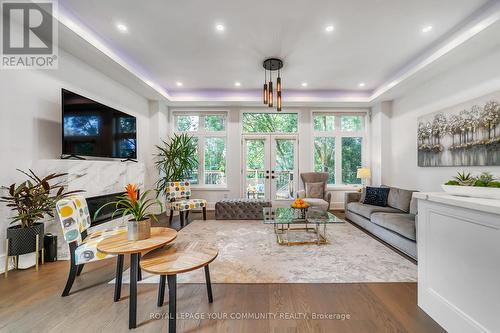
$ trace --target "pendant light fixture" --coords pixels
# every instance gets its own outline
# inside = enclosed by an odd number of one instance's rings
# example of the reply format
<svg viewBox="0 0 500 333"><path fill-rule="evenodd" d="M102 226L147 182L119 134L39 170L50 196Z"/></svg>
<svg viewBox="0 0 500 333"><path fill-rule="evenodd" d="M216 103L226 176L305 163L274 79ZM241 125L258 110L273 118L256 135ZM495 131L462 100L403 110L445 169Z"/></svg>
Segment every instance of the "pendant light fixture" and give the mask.
<svg viewBox="0 0 500 333"><path fill-rule="evenodd" d="M265 71L265 79L263 89L263 102L266 106L268 103L268 94L267 77L267 71Z"/></svg>
<svg viewBox="0 0 500 333"><path fill-rule="evenodd" d="M283 66L283 61L279 59L275 58L270 58L263 61L263 66L265 70L265 80L263 92L263 102L269 106L267 107L274 107L274 96L272 74L273 71L278 71L276 83L276 109L279 113L282 109L282 90L281 73L281 69ZM269 71L269 82L267 82L267 71Z"/></svg>
<svg viewBox="0 0 500 333"><path fill-rule="evenodd" d="M272 76L272 72L270 72L270 80L268 84L268 92L269 90L268 97L268 106L272 108L273 106L273 87Z"/></svg>
<svg viewBox="0 0 500 333"><path fill-rule="evenodd" d="M278 76L276 85L277 95L277 110L279 113L282 109L282 105L281 90L281 85L280 68L278 71Z"/></svg>

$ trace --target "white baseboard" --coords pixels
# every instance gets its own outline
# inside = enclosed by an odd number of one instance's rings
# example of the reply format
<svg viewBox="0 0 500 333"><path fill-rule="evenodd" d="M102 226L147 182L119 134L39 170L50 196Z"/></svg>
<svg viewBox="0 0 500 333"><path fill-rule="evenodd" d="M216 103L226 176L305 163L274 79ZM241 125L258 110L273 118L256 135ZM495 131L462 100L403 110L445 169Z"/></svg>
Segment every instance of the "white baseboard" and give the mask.
<svg viewBox="0 0 500 333"><path fill-rule="evenodd" d="M344 210L345 206L344 208L344 202L332 202L331 204L331 208L329 209L340 210Z"/></svg>

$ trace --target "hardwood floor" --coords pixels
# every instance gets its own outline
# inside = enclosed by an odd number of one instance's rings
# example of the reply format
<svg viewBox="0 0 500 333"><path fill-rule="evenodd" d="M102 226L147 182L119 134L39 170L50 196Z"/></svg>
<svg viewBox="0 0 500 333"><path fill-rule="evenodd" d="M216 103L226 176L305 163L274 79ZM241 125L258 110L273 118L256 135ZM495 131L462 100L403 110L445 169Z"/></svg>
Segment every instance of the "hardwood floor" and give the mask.
<svg viewBox="0 0 500 333"><path fill-rule="evenodd" d="M214 303L208 304L205 284L179 284L177 304L179 317L177 326L178 332L390 332L445 332L442 328L416 306L417 290L415 283L355 283L351 284L213 284ZM114 259L86 265L80 277L76 280L69 297L60 297L67 275L68 261L45 263L37 273L33 268L27 270L11 271L7 280L0 276L0 332L128 332L128 285L123 285L122 298L119 302L113 303L113 286L106 283L114 277L115 263ZM157 285L139 284L138 305L138 326L134 332L167 332L167 322L168 298L160 309L156 307ZM312 314L349 315L349 319L314 319ZM269 320L239 319L243 314L272 315ZM174 219L173 227L179 228L178 219ZM161 224L167 223L167 219L161 217ZM200 219L193 213L190 219ZM154 316L165 316L159 319Z"/></svg>

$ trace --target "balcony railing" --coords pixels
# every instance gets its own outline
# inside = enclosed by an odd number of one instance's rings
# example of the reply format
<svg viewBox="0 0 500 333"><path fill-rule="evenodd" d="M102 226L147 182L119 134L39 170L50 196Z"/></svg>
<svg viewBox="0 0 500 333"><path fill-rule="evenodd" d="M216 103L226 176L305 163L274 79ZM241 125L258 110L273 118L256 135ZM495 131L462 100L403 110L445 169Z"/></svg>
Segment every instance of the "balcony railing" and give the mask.
<svg viewBox="0 0 500 333"><path fill-rule="evenodd" d="M205 184L208 185L225 185L227 184L227 180L226 175L224 171L214 170L208 170L204 172Z"/></svg>
<svg viewBox="0 0 500 333"><path fill-rule="evenodd" d="M248 198L263 198L265 195L264 190L265 188L266 174L264 170L259 170L251 169L246 171L247 177L246 182L247 186L246 191ZM294 190L293 171L286 170L284 171L276 171L274 175L275 179L276 193L276 199L292 199L294 196Z"/></svg>

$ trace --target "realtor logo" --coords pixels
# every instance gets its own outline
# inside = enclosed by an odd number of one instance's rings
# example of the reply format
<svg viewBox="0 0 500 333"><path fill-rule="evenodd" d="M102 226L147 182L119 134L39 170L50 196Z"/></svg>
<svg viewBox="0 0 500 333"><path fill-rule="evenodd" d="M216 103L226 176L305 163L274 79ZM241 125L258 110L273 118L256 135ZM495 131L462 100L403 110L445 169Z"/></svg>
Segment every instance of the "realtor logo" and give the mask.
<svg viewBox="0 0 500 333"><path fill-rule="evenodd" d="M11 1L2 2L1 47L2 55L1 64L0 68L5 69L57 69L57 47L54 47L54 41L57 40L57 23L53 17L55 3L51 2Z"/></svg>

